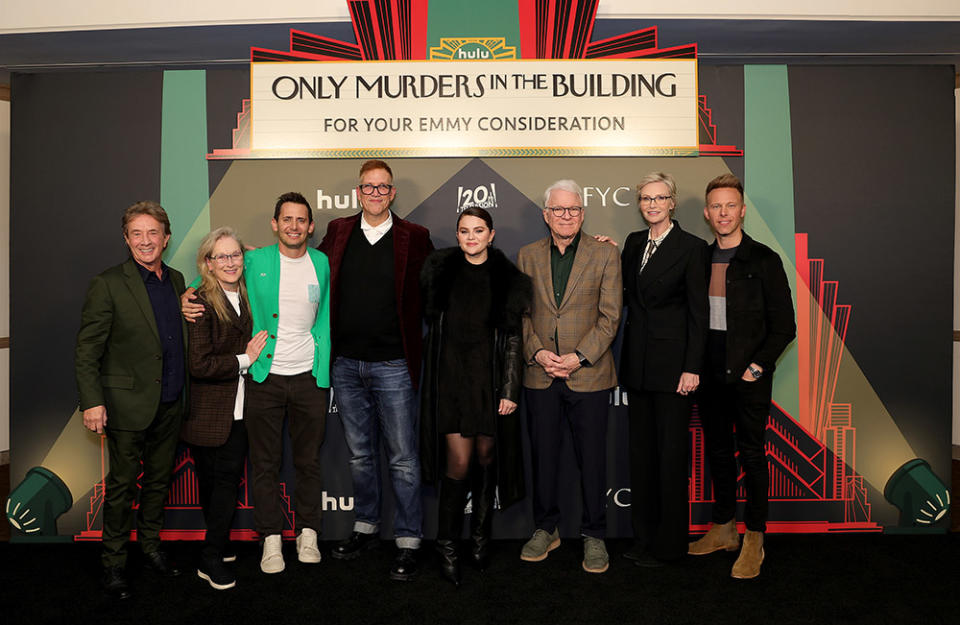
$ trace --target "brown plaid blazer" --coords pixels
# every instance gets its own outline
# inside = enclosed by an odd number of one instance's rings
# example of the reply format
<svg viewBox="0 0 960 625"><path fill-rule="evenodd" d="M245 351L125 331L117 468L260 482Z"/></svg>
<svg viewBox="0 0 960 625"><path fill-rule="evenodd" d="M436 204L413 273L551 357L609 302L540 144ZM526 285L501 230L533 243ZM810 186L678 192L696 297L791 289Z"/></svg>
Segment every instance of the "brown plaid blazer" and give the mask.
<svg viewBox="0 0 960 625"><path fill-rule="evenodd" d="M225 443L232 427L239 375L239 364L236 356L244 352L252 334L252 320L247 303L241 300L241 313L239 317L235 315L232 306L227 306L232 319L225 324L218 318L212 307L208 306L197 323L188 323L189 329L188 362L191 378L189 411L181 430L181 438L189 444L204 446L219 446ZM197 303L206 304L198 294Z"/></svg>
<svg viewBox="0 0 960 625"><path fill-rule="evenodd" d="M533 359L534 353L543 348L559 354L580 352L592 365L576 370L566 382L572 391L587 392L608 389L618 385L611 345L617 333L622 310L622 290L620 256L616 247L608 243L600 243L584 232L581 237L562 302L558 308L553 292L550 256L550 236L521 248L518 254L518 268L533 279L533 304L531 314L523 318L523 346L525 362L524 386L535 389L546 389L553 381ZM554 343L555 331L560 345Z"/></svg>

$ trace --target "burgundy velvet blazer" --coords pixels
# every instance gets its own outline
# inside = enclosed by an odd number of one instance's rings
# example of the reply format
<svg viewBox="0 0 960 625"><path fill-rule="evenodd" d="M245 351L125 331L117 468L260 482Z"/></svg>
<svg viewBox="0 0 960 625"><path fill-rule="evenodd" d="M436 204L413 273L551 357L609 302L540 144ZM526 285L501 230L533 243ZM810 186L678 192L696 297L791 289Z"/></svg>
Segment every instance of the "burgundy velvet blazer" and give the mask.
<svg viewBox="0 0 960 625"><path fill-rule="evenodd" d="M393 215L394 267L395 291L405 357L413 386L419 389L422 353L422 328L419 277L425 259L434 249L428 229ZM351 233L359 221L361 213L353 216L337 219L330 222L318 249L328 256L331 272L331 326L336 327L340 288L362 288L362 285L340 284L339 271ZM336 344L333 349L336 354Z"/></svg>

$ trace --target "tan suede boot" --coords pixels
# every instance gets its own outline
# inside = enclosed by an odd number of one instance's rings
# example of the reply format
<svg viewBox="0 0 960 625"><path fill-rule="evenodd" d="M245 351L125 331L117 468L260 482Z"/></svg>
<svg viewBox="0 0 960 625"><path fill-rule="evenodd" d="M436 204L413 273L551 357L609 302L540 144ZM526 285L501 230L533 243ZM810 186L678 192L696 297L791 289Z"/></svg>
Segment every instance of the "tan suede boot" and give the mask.
<svg viewBox="0 0 960 625"><path fill-rule="evenodd" d="M759 575L764 556L763 542L764 536L763 532L758 532L747 530L744 536L743 546L740 554L732 569L731 574L733 578L742 579L752 579Z"/></svg>
<svg viewBox="0 0 960 625"><path fill-rule="evenodd" d="M739 548L740 544L739 536L736 527L735 519L733 519L723 524L713 524L705 535L696 541L689 544L688 554L693 555L706 555L720 550L733 551Z"/></svg>

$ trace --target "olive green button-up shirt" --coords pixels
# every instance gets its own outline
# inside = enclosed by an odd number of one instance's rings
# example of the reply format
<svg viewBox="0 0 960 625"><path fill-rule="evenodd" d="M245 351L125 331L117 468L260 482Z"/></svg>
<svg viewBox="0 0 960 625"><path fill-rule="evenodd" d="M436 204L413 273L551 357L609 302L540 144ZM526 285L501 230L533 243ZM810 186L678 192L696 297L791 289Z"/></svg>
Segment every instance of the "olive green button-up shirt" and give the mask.
<svg viewBox="0 0 960 625"><path fill-rule="evenodd" d="M551 264L552 284L557 306L560 307L573 265L575 256L582 232L578 232L562 255L551 237Z"/></svg>

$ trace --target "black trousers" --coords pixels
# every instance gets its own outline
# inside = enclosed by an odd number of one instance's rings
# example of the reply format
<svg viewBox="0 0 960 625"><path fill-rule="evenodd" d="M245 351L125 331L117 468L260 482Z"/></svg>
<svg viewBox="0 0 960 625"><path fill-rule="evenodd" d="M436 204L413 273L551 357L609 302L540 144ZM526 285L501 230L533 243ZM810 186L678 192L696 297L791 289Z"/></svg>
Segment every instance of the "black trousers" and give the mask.
<svg viewBox="0 0 960 625"><path fill-rule="evenodd" d="M772 391L772 375L765 374L760 380L749 382L741 380L731 383L720 381L715 377L709 377L702 383L699 398L699 406L704 430L706 451L709 459L714 492L714 503L712 511L712 522L723 524L735 518L738 468L735 454L739 453L739 463L745 475L744 482L746 497L744 520L747 530L765 532L768 513L768 470L764 446L765 429L769 414Z"/></svg>
<svg viewBox="0 0 960 625"><path fill-rule="evenodd" d="M247 431L243 420L234 420L228 438L220 447L194 446L191 449L196 465L199 495L206 526L206 533L200 555L204 558L219 559L228 542L237 504L238 485L243 474L248 445Z"/></svg>
<svg viewBox="0 0 960 625"><path fill-rule="evenodd" d="M252 467L252 490L255 504L254 523L257 531L262 535L281 534L284 524L284 512L279 481L283 447L282 435L284 419L288 419L288 425L296 483L295 494L295 529L310 528L321 532L322 487L319 451L324 439L328 390L317 387L315 379L309 371L298 375L286 376L271 374L260 384L247 377L249 382L245 387L245 402L244 417L249 437L250 458Z"/></svg>
<svg viewBox="0 0 960 625"><path fill-rule="evenodd" d="M177 401L159 404L153 421L145 430L137 431L116 430L108 425L106 429L110 467L110 471L105 480L101 561L104 567L125 566L130 535L134 522L134 511L132 506L137 497L138 477L142 470L136 523L138 540L144 553L156 551L160 546L160 533L164 518L163 507L169 488L179 434L182 410L181 401Z"/></svg>
<svg viewBox="0 0 960 625"><path fill-rule="evenodd" d="M599 538L604 538L606 526L606 445L609 397L609 390L590 392L576 392L569 389L564 381L555 379L549 388L541 390L525 388L533 470L533 509L536 528L551 532L558 527L560 519L558 474L560 465L561 427L570 427L577 464L580 471L583 508L581 527L581 535Z"/></svg>
<svg viewBox="0 0 960 625"><path fill-rule="evenodd" d="M689 511L688 486L688 466L690 399L675 392L670 393L628 389L628 399L632 526L637 545L659 560L675 560L685 556L688 546Z"/></svg>

